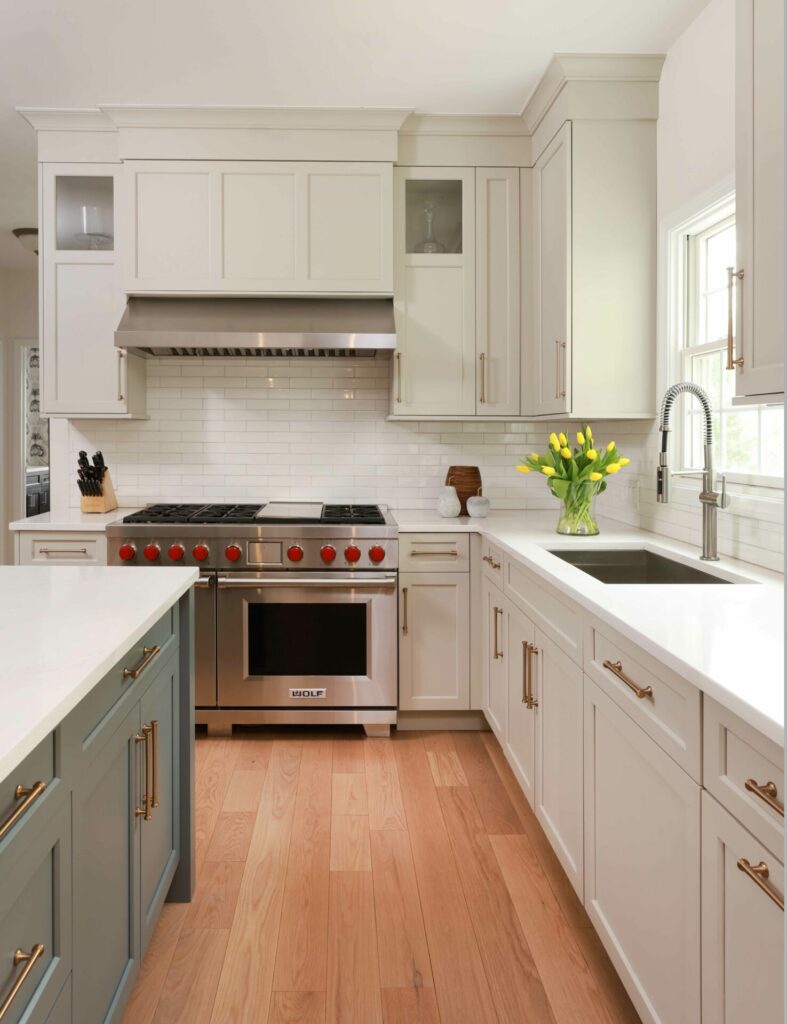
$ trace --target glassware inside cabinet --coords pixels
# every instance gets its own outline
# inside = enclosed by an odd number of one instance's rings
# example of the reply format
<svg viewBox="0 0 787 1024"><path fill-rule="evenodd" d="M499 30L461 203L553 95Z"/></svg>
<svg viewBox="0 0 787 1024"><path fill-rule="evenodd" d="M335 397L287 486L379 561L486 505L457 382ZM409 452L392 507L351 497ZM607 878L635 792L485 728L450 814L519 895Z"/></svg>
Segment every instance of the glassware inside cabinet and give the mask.
<svg viewBox="0 0 787 1024"><path fill-rule="evenodd" d="M114 247L114 182L112 176L56 176L56 249L61 250L98 250L111 251Z"/></svg>
<svg viewBox="0 0 787 1024"><path fill-rule="evenodd" d="M462 227L462 180L438 180L408 179L405 184L406 214L406 252L424 254L461 254L463 250Z"/></svg>

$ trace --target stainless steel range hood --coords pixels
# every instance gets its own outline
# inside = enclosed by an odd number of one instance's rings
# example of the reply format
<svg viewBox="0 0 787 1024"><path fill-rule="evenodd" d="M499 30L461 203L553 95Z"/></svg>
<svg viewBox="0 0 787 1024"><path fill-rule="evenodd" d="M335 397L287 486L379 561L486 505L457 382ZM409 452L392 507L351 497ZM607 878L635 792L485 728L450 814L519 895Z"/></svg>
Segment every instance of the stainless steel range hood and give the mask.
<svg viewBox="0 0 787 1024"><path fill-rule="evenodd" d="M115 346L143 356L288 357L371 356L391 353L396 345L393 305L391 298L313 298L131 297L115 332Z"/></svg>

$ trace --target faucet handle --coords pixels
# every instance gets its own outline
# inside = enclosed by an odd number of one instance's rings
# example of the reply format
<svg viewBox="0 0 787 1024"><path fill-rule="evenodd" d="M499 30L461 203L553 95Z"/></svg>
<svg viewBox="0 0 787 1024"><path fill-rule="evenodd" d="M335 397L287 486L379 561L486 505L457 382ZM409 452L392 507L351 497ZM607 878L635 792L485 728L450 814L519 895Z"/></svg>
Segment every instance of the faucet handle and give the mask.
<svg viewBox="0 0 787 1024"><path fill-rule="evenodd" d="M726 475L720 475L721 489L718 501L718 508L725 509L729 507L731 499L727 493L726 480Z"/></svg>

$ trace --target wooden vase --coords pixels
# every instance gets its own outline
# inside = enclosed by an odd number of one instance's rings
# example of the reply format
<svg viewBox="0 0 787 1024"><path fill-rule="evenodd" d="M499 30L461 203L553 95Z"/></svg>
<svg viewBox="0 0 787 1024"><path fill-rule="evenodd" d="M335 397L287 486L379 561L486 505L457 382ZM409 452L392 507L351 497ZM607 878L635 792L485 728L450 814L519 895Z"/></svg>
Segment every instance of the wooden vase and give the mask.
<svg viewBox="0 0 787 1024"><path fill-rule="evenodd" d="M447 471L445 483L453 485L456 489L460 502L460 515L468 515L466 502L470 496L481 494L482 488L481 472L477 466L450 466Z"/></svg>

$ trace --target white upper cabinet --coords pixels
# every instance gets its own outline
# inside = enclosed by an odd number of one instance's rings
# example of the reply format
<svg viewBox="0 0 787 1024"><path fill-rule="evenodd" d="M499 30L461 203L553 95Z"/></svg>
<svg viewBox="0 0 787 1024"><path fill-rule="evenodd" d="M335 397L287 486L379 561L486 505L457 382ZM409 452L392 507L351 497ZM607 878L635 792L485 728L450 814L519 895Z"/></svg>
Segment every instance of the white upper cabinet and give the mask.
<svg viewBox="0 0 787 1024"><path fill-rule="evenodd" d="M521 410L520 393L520 249L519 169L515 168L477 168L475 185L476 213L476 343L477 361L476 412L480 415L519 415Z"/></svg>
<svg viewBox="0 0 787 1024"><path fill-rule="evenodd" d="M129 293L310 293L391 294L393 286L392 167L386 163L190 161L126 161L125 170L129 248L126 288Z"/></svg>
<svg viewBox="0 0 787 1024"><path fill-rule="evenodd" d="M476 410L475 235L475 174L473 169L433 168L397 168L395 175L395 299L397 346L394 362L392 412L400 415L473 416Z"/></svg>
<svg viewBox="0 0 787 1024"><path fill-rule="evenodd" d="M118 264L115 208L119 176L119 164L42 164L41 169L41 291L42 413L52 416L118 417L127 418L145 415L143 361L114 346L114 334L125 305Z"/></svg>
<svg viewBox="0 0 787 1024"><path fill-rule="evenodd" d="M731 340L728 364L736 367L736 397L754 400L783 395L784 326L784 0L737 0L736 37L736 206L737 271L743 275L736 290L739 298L738 339Z"/></svg>

